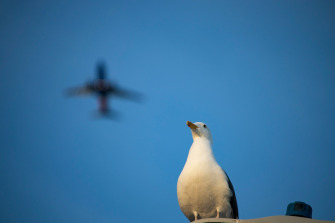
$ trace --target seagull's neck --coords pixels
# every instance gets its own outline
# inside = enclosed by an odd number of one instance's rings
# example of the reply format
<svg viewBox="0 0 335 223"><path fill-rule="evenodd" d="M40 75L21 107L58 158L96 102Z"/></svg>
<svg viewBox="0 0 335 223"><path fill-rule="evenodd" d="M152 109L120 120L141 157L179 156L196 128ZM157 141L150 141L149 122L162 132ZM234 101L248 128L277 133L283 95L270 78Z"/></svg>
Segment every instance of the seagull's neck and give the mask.
<svg viewBox="0 0 335 223"><path fill-rule="evenodd" d="M190 149L187 160L192 162L197 161L202 162L211 160L215 160L212 150L212 141L206 138L202 138L198 137L193 139L195 140L194 141Z"/></svg>

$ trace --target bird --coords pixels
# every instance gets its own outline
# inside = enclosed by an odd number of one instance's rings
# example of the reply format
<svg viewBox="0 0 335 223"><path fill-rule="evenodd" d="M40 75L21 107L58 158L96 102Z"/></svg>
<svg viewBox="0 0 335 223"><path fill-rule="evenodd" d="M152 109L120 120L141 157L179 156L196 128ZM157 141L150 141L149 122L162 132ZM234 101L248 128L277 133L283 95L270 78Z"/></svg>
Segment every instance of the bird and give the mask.
<svg viewBox="0 0 335 223"><path fill-rule="evenodd" d="M201 122L197 122L193 123L187 120L186 124L191 130L193 139L193 143L189 151L188 157L183 169L178 179L177 186L177 195L180 208L184 215L188 218L190 222L204 218L232 218L237 219L239 218L237 202L235 192L232 184L227 174L217 163L212 150L212 136L210 130L206 124Z"/></svg>

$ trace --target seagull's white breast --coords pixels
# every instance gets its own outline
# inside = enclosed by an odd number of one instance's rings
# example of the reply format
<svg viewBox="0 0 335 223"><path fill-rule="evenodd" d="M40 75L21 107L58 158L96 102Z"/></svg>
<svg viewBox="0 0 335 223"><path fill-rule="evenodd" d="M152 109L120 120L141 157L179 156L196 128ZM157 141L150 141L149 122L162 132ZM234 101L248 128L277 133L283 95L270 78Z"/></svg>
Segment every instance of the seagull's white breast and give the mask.
<svg viewBox="0 0 335 223"><path fill-rule="evenodd" d="M227 177L225 173L217 163L213 155L211 147L211 142L205 138L197 138L192 145L185 165L178 179L177 188L178 201L182 211L190 220L194 218L194 214L197 213L200 218L207 218L216 217L217 211L223 212L224 217L231 217L231 212L230 199L232 195L228 185Z"/></svg>

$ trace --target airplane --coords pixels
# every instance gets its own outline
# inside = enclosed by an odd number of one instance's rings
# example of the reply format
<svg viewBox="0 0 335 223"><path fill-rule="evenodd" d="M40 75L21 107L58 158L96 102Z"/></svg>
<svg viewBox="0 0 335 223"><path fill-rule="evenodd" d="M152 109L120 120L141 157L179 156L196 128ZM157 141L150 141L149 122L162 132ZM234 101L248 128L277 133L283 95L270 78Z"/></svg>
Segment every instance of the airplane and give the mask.
<svg viewBox="0 0 335 223"><path fill-rule="evenodd" d="M142 96L140 93L122 88L121 88L114 83L110 82L111 81L106 80L106 71L104 63L101 62L97 64L96 73L96 79L92 81L88 81L84 86L78 87L74 87L67 90L66 94L69 96L85 95L90 94L95 94L98 98L99 108L98 110L100 114L106 117L109 117L117 115L109 108L108 103L108 98L112 96L116 96L122 98L127 99L138 102L142 101Z"/></svg>

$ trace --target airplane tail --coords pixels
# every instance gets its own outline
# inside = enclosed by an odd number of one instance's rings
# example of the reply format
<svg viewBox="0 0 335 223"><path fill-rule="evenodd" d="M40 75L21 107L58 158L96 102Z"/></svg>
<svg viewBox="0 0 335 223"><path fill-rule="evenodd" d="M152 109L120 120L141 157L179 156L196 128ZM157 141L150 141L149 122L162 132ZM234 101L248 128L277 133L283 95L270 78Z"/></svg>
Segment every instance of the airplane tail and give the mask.
<svg viewBox="0 0 335 223"><path fill-rule="evenodd" d="M120 121L121 120L121 116L120 113L114 110L110 109L104 109L106 110L102 110L94 111L93 116L93 118L97 118L96 119L100 118L104 118L116 121Z"/></svg>

